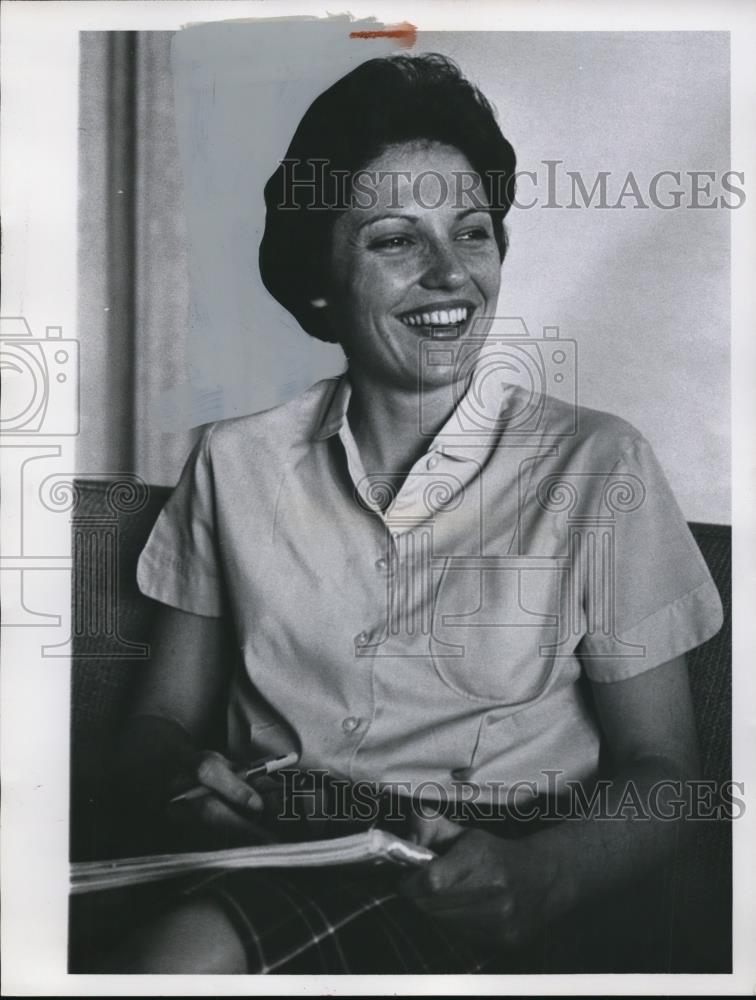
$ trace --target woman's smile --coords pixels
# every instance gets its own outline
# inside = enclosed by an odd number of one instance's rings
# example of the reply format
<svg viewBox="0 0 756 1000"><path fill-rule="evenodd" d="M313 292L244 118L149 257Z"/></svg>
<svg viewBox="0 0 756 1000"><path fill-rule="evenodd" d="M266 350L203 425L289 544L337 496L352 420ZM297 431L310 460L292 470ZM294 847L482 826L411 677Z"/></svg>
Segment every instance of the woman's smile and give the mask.
<svg viewBox="0 0 756 1000"><path fill-rule="evenodd" d="M406 325L425 328L431 328L454 326L460 326L466 323L473 308L470 303L448 302L444 301L427 304L399 317Z"/></svg>

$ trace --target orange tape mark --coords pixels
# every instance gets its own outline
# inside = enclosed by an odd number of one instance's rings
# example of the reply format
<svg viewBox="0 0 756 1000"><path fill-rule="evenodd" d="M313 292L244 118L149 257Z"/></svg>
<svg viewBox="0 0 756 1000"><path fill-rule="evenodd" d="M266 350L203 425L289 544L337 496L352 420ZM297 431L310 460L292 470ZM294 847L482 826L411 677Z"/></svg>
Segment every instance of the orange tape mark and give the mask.
<svg viewBox="0 0 756 1000"><path fill-rule="evenodd" d="M408 22L403 22L399 24L388 26L381 30L369 30L355 31L350 33L350 39L368 40L380 38L386 38L397 39L400 43L400 47L407 48L412 47L415 43L417 30L416 26Z"/></svg>

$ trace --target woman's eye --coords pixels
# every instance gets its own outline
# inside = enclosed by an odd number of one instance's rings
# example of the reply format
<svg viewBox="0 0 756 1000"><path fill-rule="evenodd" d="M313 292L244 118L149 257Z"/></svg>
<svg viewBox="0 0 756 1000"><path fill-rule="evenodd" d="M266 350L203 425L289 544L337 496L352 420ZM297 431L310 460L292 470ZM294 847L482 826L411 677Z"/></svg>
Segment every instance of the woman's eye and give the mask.
<svg viewBox="0 0 756 1000"><path fill-rule="evenodd" d="M472 229L466 230L458 235L457 239L468 241L479 241L491 239L491 234L485 227L477 227Z"/></svg>
<svg viewBox="0 0 756 1000"><path fill-rule="evenodd" d="M411 240L405 236L398 235L379 239L373 242L372 247L376 249L385 250L397 250L402 249L411 244Z"/></svg>

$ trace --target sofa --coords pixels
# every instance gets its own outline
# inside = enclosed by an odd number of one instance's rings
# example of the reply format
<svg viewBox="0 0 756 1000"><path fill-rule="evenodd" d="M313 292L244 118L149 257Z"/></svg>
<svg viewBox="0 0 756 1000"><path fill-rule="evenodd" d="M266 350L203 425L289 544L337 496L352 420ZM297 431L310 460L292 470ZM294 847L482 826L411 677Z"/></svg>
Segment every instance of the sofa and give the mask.
<svg viewBox="0 0 756 1000"><path fill-rule="evenodd" d="M150 629L157 605L139 593L135 579L136 561L170 489L150 486L131 476L112 480L83 478L75 482L72 514L73 566L70 859L81 860L129 855L130 849L107 810L108 775L116 738L140 675L149 660ZM698 823L693 839L653 881L659 900L657 928L636 927L642 951L644 933L649 939L663 929L667 942L650 969L642 964L631 970L611 967L611 957L606 957L607 968L576 964L571 971L727 972L731 970L731 824L726 818ZM720 785L731 777L731 630L730 527L695 523L689 525L721 594L726 621L719 633L689 656L689 670L704 778ZM629 909L624 920L633 922ZM576 938L579 952L582 938Z"/></svg>

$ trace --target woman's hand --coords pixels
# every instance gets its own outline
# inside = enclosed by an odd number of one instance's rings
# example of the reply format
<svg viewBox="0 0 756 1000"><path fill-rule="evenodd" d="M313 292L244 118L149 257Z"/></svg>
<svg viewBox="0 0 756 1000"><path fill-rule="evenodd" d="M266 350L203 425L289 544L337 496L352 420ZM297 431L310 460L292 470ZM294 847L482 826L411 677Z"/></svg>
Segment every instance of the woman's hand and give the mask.
<svg viewBox="0 0 756 1000"><path fill-rule="evenodd" d="M465 827L448 819L440 813L433 815L425 807L422 812L418 809L413 809L410 815L408 837L410 841L419 845L435 849L443 848L465 832Z"/></svg>
<svg viewBox="0 0 756 1000"><path fill-rule="evenodd" d="M270 842L275 839L261 821L264 812L272 813L278 795L276 779L257 779L253 785L247 783L239 774L232 763L219 752L205 751L196 755L191 767L184 770L171 784L171 795L179 794L199 785L205 787L211 793L202 797L181 799L167 804L167 816L172 825L189 833L194 832L203 846L240 846L253 843Z"/></svg>
<svg viewBox="0 0 756 1000"><path fill-rule="evenodd" d="M445 921L454 927L455 932L481 942L516 948L528 942L552 919L566 908L565 890L556 865L538 847L537 838L529 837L510 841L479 830L465 830L459 834L447 851L413 874L402 884L401 893L412 900L426 915Z"/></svg>

